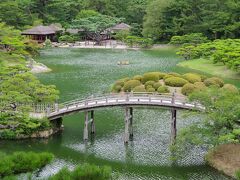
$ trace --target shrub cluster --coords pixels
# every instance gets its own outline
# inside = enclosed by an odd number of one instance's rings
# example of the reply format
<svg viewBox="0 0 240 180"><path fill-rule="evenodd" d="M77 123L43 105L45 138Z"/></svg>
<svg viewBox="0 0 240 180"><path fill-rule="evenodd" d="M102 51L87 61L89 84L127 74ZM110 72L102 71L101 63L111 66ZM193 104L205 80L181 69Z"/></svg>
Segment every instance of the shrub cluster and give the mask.
<svg viewBox="0 0 240 180"><path fill-rule="evenodd" d="M141 83L141 82L137 80L130 80L128 81L124 84L123 89L125 92L131 92L133 89L134 88L142 84Z"/></svg>
<svg viewBox="0 0 240 180"><path fill-rule="evenodd" d="M170 92L168 87L166 86L160 86L157 90L158 93L169 93Z"/></svg>
<svg viewBox="0 0 240 180"><path fill-rule="evenodd" d="M133 92L146 92L146 90L144 86L142 85L138 86L133 89Z"/></svg>
<svg viewBox="0 0 240 180"><path fill-rule="evenodd" d="M153 43L152 39L148 38L144 38L136 36L128 36L123 40L125 40L125 44L126 42L128 46L132 47L136 46L134 47L148 48L152 46L153 44Z"/></svg>
<svg viewBox="0 0 240 180"><path fill-rule="evenodd" d="M238 71L240 71L240 40L238 39L226 39L224 40L215 40L212 42L204 43L197 45L186 45L181 48L180 49L177 53L178 54L182 56L186 59L196 59L203 58L208 59L213 61L213 63L220 63L224 65L225 65L231 69Z"/></svg>
<svg viewBox="0 0 240 180"><path fill-rule="evenodd" d="M200 75L191 73L187 73L183 75L183 78L187 80L187 81L191 83L200 82L202 81L202 79Z"/></svg>
<svg viewBox="0 0 240 180"><path fill-rule="evenodd" d="M225 91L227 91L231 93L238 94L239 92L238 88L235 86L231 84L226 84L221 88Z"/></svg>
<svg viewBox="0 0 240 180"><path fill-rule="evenodd" d="M182 78L178 77L169 77L171 78L167 78L165 81L165 84L169 86L176 87L181 87L188 83L188 81Z"/></svg>
<svg viewBox="0 0 240 180"><path fill-rule="evenodd" d="M210 77L212 78L208 78L204 80L204 83L206 86L210 86L223 87L224 83L225 82L221 79L216 77Z"/></svg>
<svg viewBox="0 0 240 180"><path fill-rule="evenodd" d="M187 73L182 75L178 73L172 72L168 73L156 72L147 72L143 76L137 75L132 78L127 78L121 79L115 82L112 89L113 92L118 92L122 91L129 92L133 91L134 92L152 92L165 93L169 93L170 91L169 87L181 87L181 93L187 96L196 91L202 91L211 86L216 86L214 87L220 88L225 91L228 91L234 93L239 93L238 88L233 85L229 84L224 85L224 81L222 79L215 77L208 78L203 75L192 73Z"/></svg>
<svg viewBox="0 0 240 180"><path fill-rule="evenodd" d="M145 83L148 81L155 81L155 82L159 81L159 74L156 72L148 72L150 73L145 73L143 76L142 82Z"/></svg>
<svg viewBox="0 0 240 180"><path fill-rule="evenodd" d="M66 179L73 180L71 179L75 180L79 179L80 180L108 180L112 179L112 172L111 168L107 166L101 167L95 165L85 164L84 165L80 165L76 167L73 171L71 171L67 168L66 167L62 169L56 174L55 175L50 177L49 180L64 180Z"/></svg>
<svg viewBox="0 0 240 180"><path fill-rule="evenodd" d="M9 175L23 173L27 172L31 172L44 166L52 161L54 157L53 154L49 153L43 153L25 152L15 152L14 154L10 155L4 155L4 156L0 158L0 177L8 176Z"/></svg>
<svg viewBox="0 0 240 180"><path fill-rule="evenodd" d="M188 34L181 36L173 36L170 41L170 44L176 45L191 44L196 45L194 44L199 44L207 42L209 42L208 38L206 37L201 33L191 33L193 34Z"/></svg>

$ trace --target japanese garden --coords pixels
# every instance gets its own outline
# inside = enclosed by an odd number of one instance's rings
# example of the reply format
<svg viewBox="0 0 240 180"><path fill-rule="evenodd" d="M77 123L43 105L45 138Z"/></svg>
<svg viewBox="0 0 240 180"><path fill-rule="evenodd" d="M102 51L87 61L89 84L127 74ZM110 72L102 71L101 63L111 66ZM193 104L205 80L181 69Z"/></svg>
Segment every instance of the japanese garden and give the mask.
<svg viewBox="0 0 240 180"><path fill-rule="evenodd" d="M62 180L108 180L112 179L127 180L154 180L174 179L178 180L203 179L223 180L240 179L240 12L240 1L235 0L86 0L1 0L0 6L0 179L7 180L37 179Z"/></svg>

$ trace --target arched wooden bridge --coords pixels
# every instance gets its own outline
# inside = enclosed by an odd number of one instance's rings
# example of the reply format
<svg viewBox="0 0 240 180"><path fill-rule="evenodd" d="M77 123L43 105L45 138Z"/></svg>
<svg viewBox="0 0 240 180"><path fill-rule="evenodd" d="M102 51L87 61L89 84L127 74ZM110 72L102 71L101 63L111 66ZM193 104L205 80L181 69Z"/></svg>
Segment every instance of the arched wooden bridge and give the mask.
<svg viewBox="0 0 240 180"><path fill-rule="evenodd" d="M178 109L193 110L205 110L200 104L194 103L187 101L186 97L173 94L165 94L163 95L159 94L137 93L125 93L123 94L110 94L96 97L92 96L86 99L80 100L76 100L57 105L52 111L49 110L47 114L48 119L52 121L57 119L61 119L64 115L72 114L78 112L85 112L84 140L88 140L88 124L91 123L91 133L95 133L94 110L99 108L110 107L118 106L125 107L125 133L124 142L127 143L129 139L133 134L133 130L132 126L133 122L133 107L140 106L151 107L155 106L156 107L160 107L170 109L172 114L171 131L171 138L174 143L176 136L176 114ZM89 111L91 115L90 120L88 116Z"/></svg>

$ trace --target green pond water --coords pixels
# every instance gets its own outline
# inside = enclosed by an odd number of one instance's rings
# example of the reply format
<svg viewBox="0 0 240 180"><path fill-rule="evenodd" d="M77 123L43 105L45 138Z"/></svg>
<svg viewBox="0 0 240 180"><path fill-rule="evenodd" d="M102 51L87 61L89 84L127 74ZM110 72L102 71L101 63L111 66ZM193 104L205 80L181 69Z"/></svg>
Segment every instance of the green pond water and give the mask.
<svg viewBox="0 0 240 180"><path fill-rule="evenodd" d="M82 113L64 117L64 124L65 128L62 134L55 135L49 139L39 140L5 141L0 141L0 149L9 153L19 150L24 151L48 151L54 153L56 157L55 161L41 170L33 174L38 178L44 178L56 172L65 165L72 169L77 164L86 163L93 163L99 165L107 165L112 167L115 177L118 176L118 179L138 179L142 180L169 179L229 179L208 166L204 162L203 157L206 150L202 147L188 147L185 156L174 163L170 160L171 152L169 151L170 135L170 111L166 109L160 109L134 108L134 135L133 140L126 147L123 142L124 124L124 113L123 109L119 107L114 108L100 109L95 111L96 129L96 135L89 140L87 144L83 142L83 134L84 118ZM189 70L175 66L180 60L172 49L143 51L76 49L58 49L42 50L38 61L44 63L54 71L38 75L39 79L46 84L55 84L61 93L59 102L62 102L79 98L83 98L95 94L101 94L109 92L111 85L117 79L144 73L148 71L179 72L189 72ZM177 118L177 124L178 130L194 122L201 121L201 115L197 115L185 116L186 112L182 111L178 111ZM125 66L120 66L116 63L122 60L129 60L131 65ZM238 85L237 81L229 81Z"/></svg>

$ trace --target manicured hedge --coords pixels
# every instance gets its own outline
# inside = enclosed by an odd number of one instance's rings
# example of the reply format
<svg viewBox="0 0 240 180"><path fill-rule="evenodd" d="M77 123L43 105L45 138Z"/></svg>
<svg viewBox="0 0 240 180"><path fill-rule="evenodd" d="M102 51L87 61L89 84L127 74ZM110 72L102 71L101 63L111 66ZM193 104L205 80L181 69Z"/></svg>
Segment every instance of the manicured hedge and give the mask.
<svg viewBox="0 0 240 180"><path fill-rule="evenodd" d="M205 84L202 82L195 82L194 85L196 88L196 90L201 91L207 88Z"/></svg>
<svg viewBox="0 0 240 180"><path fill-rule="evenodd" d="M172 72L168 73L156 72L149 72L142 75L144 76L138 75L134 76L132 79L128 77L120 80L116 81L112 88L112 92L119 92L123 91L128 92L134 91L132 92L153 92L166 93L170 92L169 87L167 86L174 87L182 87L181 92L184 95L188 95L192 93L194 91L202 91L210 86L214 86L218 88L222 88L222 90L226 90L235 93L239 93L239 90L234 85L226 84L224 87L224 82L221 78L215 77L207 78L206 76L194 73L187 73L182 75L178 73Z"/></svg>
<svg viewBox="0 0 240 180"><path fill-rule="evenodd" d="M211 77L213 78L207 78L204 82L205 85L208 86L216 86L223 87L224 83L225 82L221 79L216 77Z"/></svg>
<svg viewBox="0 0 240 180"><path fill-rule="evenodd" d="M156 91L162 84L160 82L157 82L153 84L153 87Z"/></svg>
<svg viewBox="0 0 240 180"><path fill-rule="evenodd" d="M145 83L145 87L147 87L149 85L153 86L156 82L154 81L148 81Z"/></svg>
<svg viewBox="0 0 240 180"><path fill-rule="evenodd" d="M182 78L178 77L169 77L171 78L167 78L165 81L165 84L169 86L176 87L181 87L188 83L188 81Z"/></svg>
<svg viewBox="0 0 240 180"><path fill-rule="evenodd" d="M133 87L133 92L146 92L146 90L144 86L143 85L139 85L141 86L138 86L134 88Z"/></svg>
<svg viewBox="0 0 240 180"><path fill-rule="evenodd" d="M196 74L191 73L187 73L183 75L183 78L190 82L190 83L201 82L202 81L201 76Z"/></svg>
<svg viewBox="0 0 240 180"><path fill-rule="evenodd" d="M175 77L173 75L167 74L163 77L164 81L169 78L171 77Z"/></svg>
<svg viewBox="0 0 240 180"><path fill-rule="evenodd" d="M160 86L157 90L158 93L169 93L170 92L167 86Z"/></svg>
<svg viewBox="0 0 240 180"><path fill-rule="evenodd" d="M125 92L132 92L130 91L134 89L132 88L136 88L134 87L141 85L141 82L137 80L130 80L128 81L124 84L123 89Z"/></svg>
<svg viewBox="0 0 240 180"><path fill-rule="evenodd" d="M159 74L155 72L148 72L150 73L145 73L143 76L143 83L147 82L148 81L155 81L155 82L159 81Z"/></svg>
<svg viewBox="0 0 240 180"><path fill-rule="evenodd" d="M155 89L152 87L151 87L147 89L147 92L155 92Z"/></svg>
<svg viewBox="0 0 240 180"><path fill-rule="evenodd" d="M121 91L122 87L123 86L117 85L115 84L112 89L113 92L117 92L117 93Z"/></svg>
<svg viewBox="0 0 240 180"><path fill-rule="evenodd" d="M196 86L195 88L194 84L188 83L186 84L182 87L181 92L183 95L188 95L192 93L196 90Z"/></svg>
<svg viewBox="0 0 240 180"><path fill-rule="evenodd" d="M225 91L227 91L233 93L239 93L239 91L237 87L231 84L226 84L221 88Z"/></svg>
<svg viewBox="0 0 240 180"><path fill-rule="evenodd" d="M84 165L80 165L76 167L73 171L71 171L67 168L66 167L62 169L56 174L55 175L50 177L49 180L108 180L112 179L112 171L110 167L106 166L100 167L95 165L85 164Z"/></svg>
<svg viewBox="0 0 240 180"><path fill-rule="evenodd" d="M136 75L132 78L135 80L142 81L143 77L144 76L138 75Z"/></svg>
<svg viewBox="0 0 240 180"><path fill-rule="evenodd" d="M44 153L24 152L15 152L14 154L10 155L5 155L5 156L0 158L0 177L6 176L14 174L24 173L27 172L31 172L35 170L44 166L52 161L54 157L53 154L49 153Z"/></svg>

